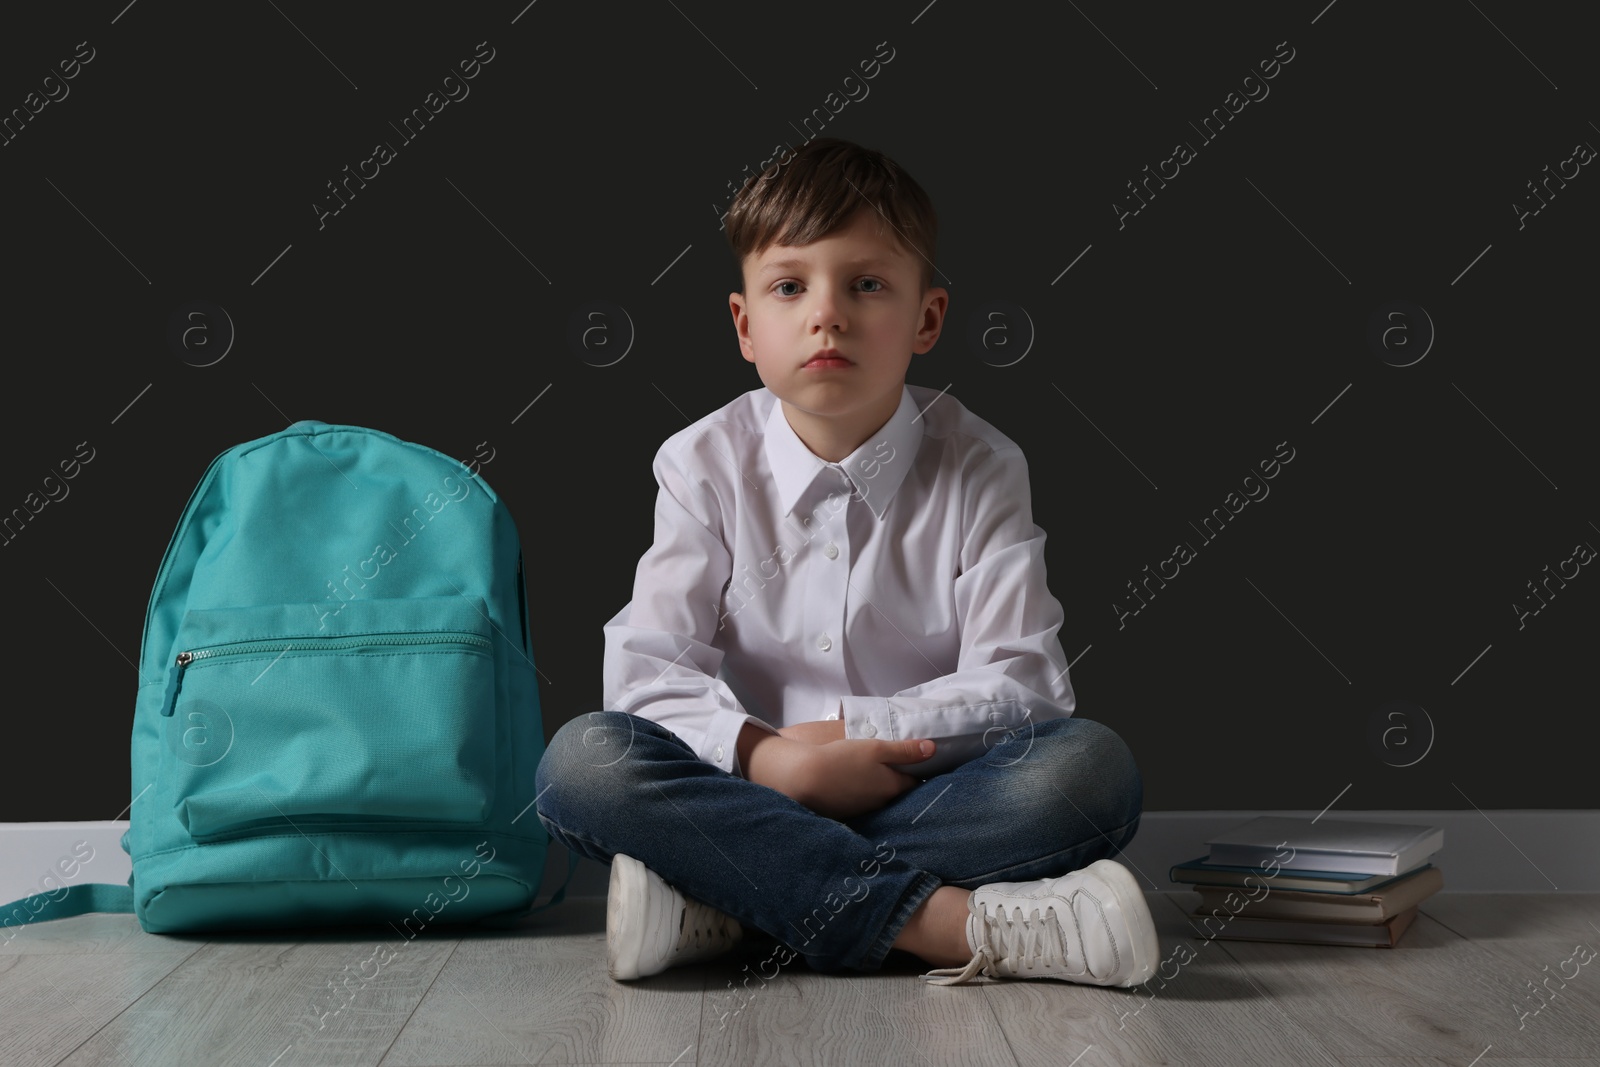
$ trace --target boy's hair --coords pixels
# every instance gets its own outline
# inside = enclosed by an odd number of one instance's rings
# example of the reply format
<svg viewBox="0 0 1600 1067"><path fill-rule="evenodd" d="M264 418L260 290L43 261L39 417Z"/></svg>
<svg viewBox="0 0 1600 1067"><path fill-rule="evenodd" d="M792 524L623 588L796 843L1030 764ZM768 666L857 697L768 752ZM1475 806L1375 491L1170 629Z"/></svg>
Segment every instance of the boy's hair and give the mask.
<svg viewBox="0 0 1600 1067"><path fill-rule="evenodd" d="M760 253L773 244L795 246L813 243L849 226L857 212L865 208L878 222L878 236L901 247L919 261L922 290L932 286L938 221L931 199L908 173L883 153L837 138L816 138L803 145L785 159L748 178L734 198L725 220L727 238L735 259L739 293L744 291L743 263L746 256Z"/></svg>

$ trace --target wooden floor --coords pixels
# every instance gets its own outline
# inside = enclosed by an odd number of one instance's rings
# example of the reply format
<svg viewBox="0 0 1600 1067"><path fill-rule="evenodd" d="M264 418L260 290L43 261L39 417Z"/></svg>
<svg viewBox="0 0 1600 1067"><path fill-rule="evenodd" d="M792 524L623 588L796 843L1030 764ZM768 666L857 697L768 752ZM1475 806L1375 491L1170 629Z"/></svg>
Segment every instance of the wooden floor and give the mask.
<svg viewBox="0 0 1600 1067"><path fill-rule="evenodd" d="M1147 893L1169 964L1141 990L1116 990L1051 981L999 982L948 988L926 986L909 956L871 975L817 975L791 963L768 982L770 944L745 943L739 954L623 986L605 975L603 900L571 900L513 930L406 942L369 933L196 938L144 935L131 916L89 915L27 929L0 950L0 1063L6 1067L114 1065L266 1067L533 1064L1010 1064L1049 1067L1162 1064L1237 1067L1324 1064L1346 1067L1514 1067L1600 1065L1600 960L1580 967L1573 950L1600 946L1600 894L1437 894L1394 950L1206 940L1184 917L1197 895ZM728 988L751 976L742 998Z"/></svg>

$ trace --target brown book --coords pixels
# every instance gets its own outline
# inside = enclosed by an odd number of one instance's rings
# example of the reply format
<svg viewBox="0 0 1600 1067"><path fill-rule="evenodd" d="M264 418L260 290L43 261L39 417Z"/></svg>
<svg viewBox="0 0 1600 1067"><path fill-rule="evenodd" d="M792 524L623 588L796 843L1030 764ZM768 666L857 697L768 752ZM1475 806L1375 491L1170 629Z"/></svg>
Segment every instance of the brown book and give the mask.
<svg viewBox="0 0 1600 1067"><path fill-rule="evenodd" d="M1441 868L1431 866L1390 882L1380 888L1361 893L1344 894L1273 889L1270 882L1252 889L1199 886L1196 890L1202 899L1196 913L1223 919L1228 916L1371 924L1383 922L1418 904L1443 888L1444 883Z"/></svg>
<svg viewBox="0 0 1600 1067"><path fill-rule="evenodd" d="M1202 927L1196 937L1225 940L1267 941L1293 943L1350 945L1393 948L1417 915L1417 908L1413 906L1382 922L1354 924L1326 922L1309 922L1283 919L1234 917L1219 928L1215 924L1218 920L1205 913L1192 913L1194 919L1212 919L1211 924Z"/></svg>

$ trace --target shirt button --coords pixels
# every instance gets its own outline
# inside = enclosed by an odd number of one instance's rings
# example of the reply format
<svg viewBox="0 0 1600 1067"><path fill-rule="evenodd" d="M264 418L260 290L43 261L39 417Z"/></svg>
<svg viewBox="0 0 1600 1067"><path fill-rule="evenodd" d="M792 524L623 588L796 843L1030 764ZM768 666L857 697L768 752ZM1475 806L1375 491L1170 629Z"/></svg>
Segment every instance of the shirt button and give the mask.
<svg viewBox="0 0 1600 1067"><path fill-rule="evenodd" d="M833 542L828 542L823 549L823 553L829 560L836 559L839 553L837 546Z"/></svg>
<svg viewBox="0 0 1600 1067"><path fill-rule="evenodd" d="M828 635L825 633L819 636L816 643L818 648L823 651L828 651L831 647L832 642Z"/></svg>
<svg viewBox="0 0 1600 1067"><path fill-rule="evenodd" d="M723 745L719 743L715 747L713 751L714 760L719 763L723 761L724 752Z"/></svg>
<svg viewBox="0 0 1600 1067"><path fill-rule="evenodd" d="M877 729L875 725L869 721L863 726L861 731L864 736L870 738L875 737L877 733Z"/></svg>

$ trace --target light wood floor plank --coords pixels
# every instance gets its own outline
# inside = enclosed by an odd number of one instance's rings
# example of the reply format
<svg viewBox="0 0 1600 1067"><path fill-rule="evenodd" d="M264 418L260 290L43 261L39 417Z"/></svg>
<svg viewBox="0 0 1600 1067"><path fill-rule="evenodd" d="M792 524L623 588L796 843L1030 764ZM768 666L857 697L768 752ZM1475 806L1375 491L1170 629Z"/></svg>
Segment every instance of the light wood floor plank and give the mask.
<svg viewBox="0 0 1600 1067"><path fill-rule="evenodd" d="M678 1056L679 1067L693 1064L705 975L701 968L678 968L636 983L616 983L606 974L604 900L588 899L566 902L553 912L534 917L513 931L467 935L382 1062L383 1067L418 1067L437 1064L670 1063Z"/></svg>
<svg viewBox="0 0 1600 1067"><path fill-rule="evenodd" d="M1289 1018L1251 983L1248 973L1220 949L1197 942L1182 915L1162 893L1146 891L1162 952L1156 977L1140 988L1118 989L1044 980L995 982L984 989L1021 1067L1060 1067L1088 1049L1080 1064L1137 1067L1181 1064L1185 1067L1282 1067L1286 1063L1335 1066L1331 1053L1319 1049L1311 1032Z"/></svg>
<svg viewBox="0 0 1600 1067"><path fill-rule="evenodd" d="M1050 981L1005 981L942 989L918 981L921 965L897 953L878 974L820 975L792 962L767 983L759 977L773 945L753 940L729 956L634 983L613 983L605 973L603 900L574 900L513 930L447 931L406 943L399 934L340 931L199 938L144 935L131 916L85 915L29 929L0 951L0 1063L7 1067L202 1064L303 1067L326 1064L404 1067L528 1064L883 1064L1158 1065L1433 1067L1476 1067L1600 1067L1600 970L1589 964L1560 984L1556 972L1578 944L1600 948L1600 894L1453 894L1433 897L1394 950L1206 940L1182 914L1199 899L1194 893L1148 894L1166 961L1156 980L1139 990L1115 990ZM1538 977L1555 996L1518 1030L1516 991ZM393 958L362 980L363 964L386 936ZM728 986L746 980L756 995L742 1006Z"/></svg>
<svg viewBox="0 0 1600 1067"><path fill-rule="evenodd" d="M1474 1067L1600 1067L1600 1058L1562 1059L1540 1058L1498 1058L1491 1049ZM1427 1057L1370 1058L1370 1057L1340 1059L1340 1067L1466 1067L1456 1061Z"/></svg>
<svg viewBox="0 0 1600 1067"><path fill-rule="evenodd" d="M175 969L198 946L188 945L178 952L103 951L97 954L63 952L37 955L17 953L0 955L0 1063L10 1067L53 1067Z"/></svg>
<svg viewBox="0 0 1600 1067"><path fill-rule="evenodd" d="M95 954L115 952L140 952L165 953L176 961L192 952L198 943L180 941L144 933L132 914L90 913L13 929L14 935L9 941L0 941L0 956L19 953L36 954L66 953L79 954Z"/></svg>
<svg viewBox="0 0 1600 1067"><path fill-rule="evenodd" d="M1545 1025L1572 1031L1579 1040L1592 1035L1592 1030L1576 1026L1567 1015L1595 1021L1600 1015L1600 893L1553 893L1537 895L1477 894L1440 894L1424 903L1422 912L1505 963L1493 977L1505 989L1508 1015L1522 1033ZM1599 1043L1584 1050L1600 1057Z"/></svg>
<svg viewBox="0 0 1600 1067"><path fill-rule="evenodd" d="M1279 1005L1338 1058L1436 1056L1458 1064L1468 1064L1492 1043L1494 1057L1557 1058L1591 1057L1600 1046L1600 1010L1557 1012L1549 1019L1536 1019L1520 1030L1514 1010L1515 990L1523 975L1501 955L1462 937L1423 912L1394 949L1232 941L1218 942ZM1187 909L1199 905L1198 893L1171 893L1172 901ZM1442 905L1447 893L1431 900ZM1575 1001L1587 995L1581 988Z"/></svg>
<svg viewBox="0 0 1600 1067"><path fill-rule="evenodd" d="M1499 893L1455 893L1443 892L1420 904L1420 910L1464 937L1481 944L1535 940L1552 940L1572 944L1582 942L1600 950L1600 893L1503 894Z"/></svg>
<svg viewBox="0 0 1600 1067"><path fill-rule="evenodd" d="M699 1064L713 1067L767 1064L811 1067L815 1065L914 1064L926 1067L1015 1064L1004 1034L979 988L929 986L916 977L926 969L907 955L894 954L880 972L823 974L811 971L799 959L778 970L772 946L763 943L737 955L708 962L707 998L700 1028ZM737 975L739 994L728 991L726 982ZM765 985L762 976L775 973L779 976Z"/></svg>
<svg viewBox="0 0 1600 1067"><path fill-rule="evenodd" d="M233 940L208 943L70 1056L63 1067L169 1067L176 1064L240 1064L255 1067L351 1067L377 1064L455 946L454 939L419 937L407 943L398 933L371 932L303 935L315 940L299 941L275 935L232 935Z"/></svg>

